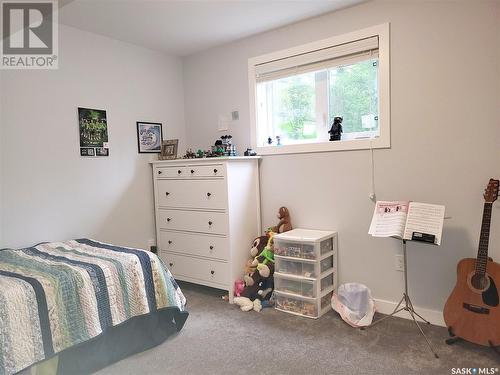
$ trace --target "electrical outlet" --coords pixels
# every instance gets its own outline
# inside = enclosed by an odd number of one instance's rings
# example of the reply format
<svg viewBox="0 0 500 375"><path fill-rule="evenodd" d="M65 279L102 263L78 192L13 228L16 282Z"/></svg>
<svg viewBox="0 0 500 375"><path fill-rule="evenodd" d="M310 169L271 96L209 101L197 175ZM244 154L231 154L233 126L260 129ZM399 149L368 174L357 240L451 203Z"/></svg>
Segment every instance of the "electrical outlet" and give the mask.
<svg viewBox="0 0 500 375"><path fill-rule="evenodd" d="M395 270L398 271L403 272L404 270L404 260L403 255L395 255L394 261L395 263Z"/></svg>

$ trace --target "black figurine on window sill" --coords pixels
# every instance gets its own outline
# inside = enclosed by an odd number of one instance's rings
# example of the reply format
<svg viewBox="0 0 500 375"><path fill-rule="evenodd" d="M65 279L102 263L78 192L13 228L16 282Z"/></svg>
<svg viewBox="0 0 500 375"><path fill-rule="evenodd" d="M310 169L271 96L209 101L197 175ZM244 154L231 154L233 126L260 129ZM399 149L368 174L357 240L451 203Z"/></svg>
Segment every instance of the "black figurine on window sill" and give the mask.
<svg viewBox="0 0 500 375"><path fill-rule="evenodd" d="M342 126L343 117L334 117L334 120L330 130L327 132L330 133L330 141L337 141L341 140L341 135L343 131Z"/></svg>

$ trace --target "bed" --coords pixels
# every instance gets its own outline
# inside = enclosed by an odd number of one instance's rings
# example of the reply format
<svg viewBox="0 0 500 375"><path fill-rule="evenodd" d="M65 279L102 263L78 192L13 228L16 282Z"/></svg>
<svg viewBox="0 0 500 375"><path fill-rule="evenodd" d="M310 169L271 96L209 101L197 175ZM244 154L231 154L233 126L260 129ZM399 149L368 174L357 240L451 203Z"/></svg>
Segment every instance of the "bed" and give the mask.
<svg viewBox="0 0 500 375"><path fill-rule="evenodd" d="M80 239L62 242L44 243L29 248L0 250L0 375L10 375L52 358L58 358L58 373L90 373L135 352L144 350L162 342L170 335L182 328L188 315L185 309L186 300L171 274L156 255L147 251L116 246L88 239Z"/></svg>

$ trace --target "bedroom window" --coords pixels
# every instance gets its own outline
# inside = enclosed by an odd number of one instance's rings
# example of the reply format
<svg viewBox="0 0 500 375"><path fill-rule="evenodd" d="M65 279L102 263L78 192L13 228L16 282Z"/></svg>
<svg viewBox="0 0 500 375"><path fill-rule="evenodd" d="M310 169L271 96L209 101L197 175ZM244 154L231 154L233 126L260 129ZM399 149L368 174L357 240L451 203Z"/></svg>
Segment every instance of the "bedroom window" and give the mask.
<svg viewBox="0 0 500 375"><path fill-rule="evenodd" d="M249 60L249 73L252 137L253 147L261 154L274 154L390 147L388 28L387 24L255 58ZM329 131L335 117L342 117L343 134L340 141L329 141L330 137Z"/></svg>

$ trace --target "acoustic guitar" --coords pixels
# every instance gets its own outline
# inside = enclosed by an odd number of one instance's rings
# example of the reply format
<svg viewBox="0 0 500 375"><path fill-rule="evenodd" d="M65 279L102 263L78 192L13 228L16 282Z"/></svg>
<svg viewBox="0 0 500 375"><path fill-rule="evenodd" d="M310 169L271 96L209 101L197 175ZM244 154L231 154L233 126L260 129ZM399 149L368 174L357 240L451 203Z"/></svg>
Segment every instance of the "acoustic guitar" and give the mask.
<svg viewBox="0 0 500 375"><path fill-rule="evenodd" d="M444 319L451 333L455 336L477 344L495 347L500 345L500 314L499 297L500 277L500 265L488 258L488 251L492 206L499 194L499 180L490 179L484 195L485 199L477 259L467 258L460 261L457 266L457 282L444 307Z"/></svg>

